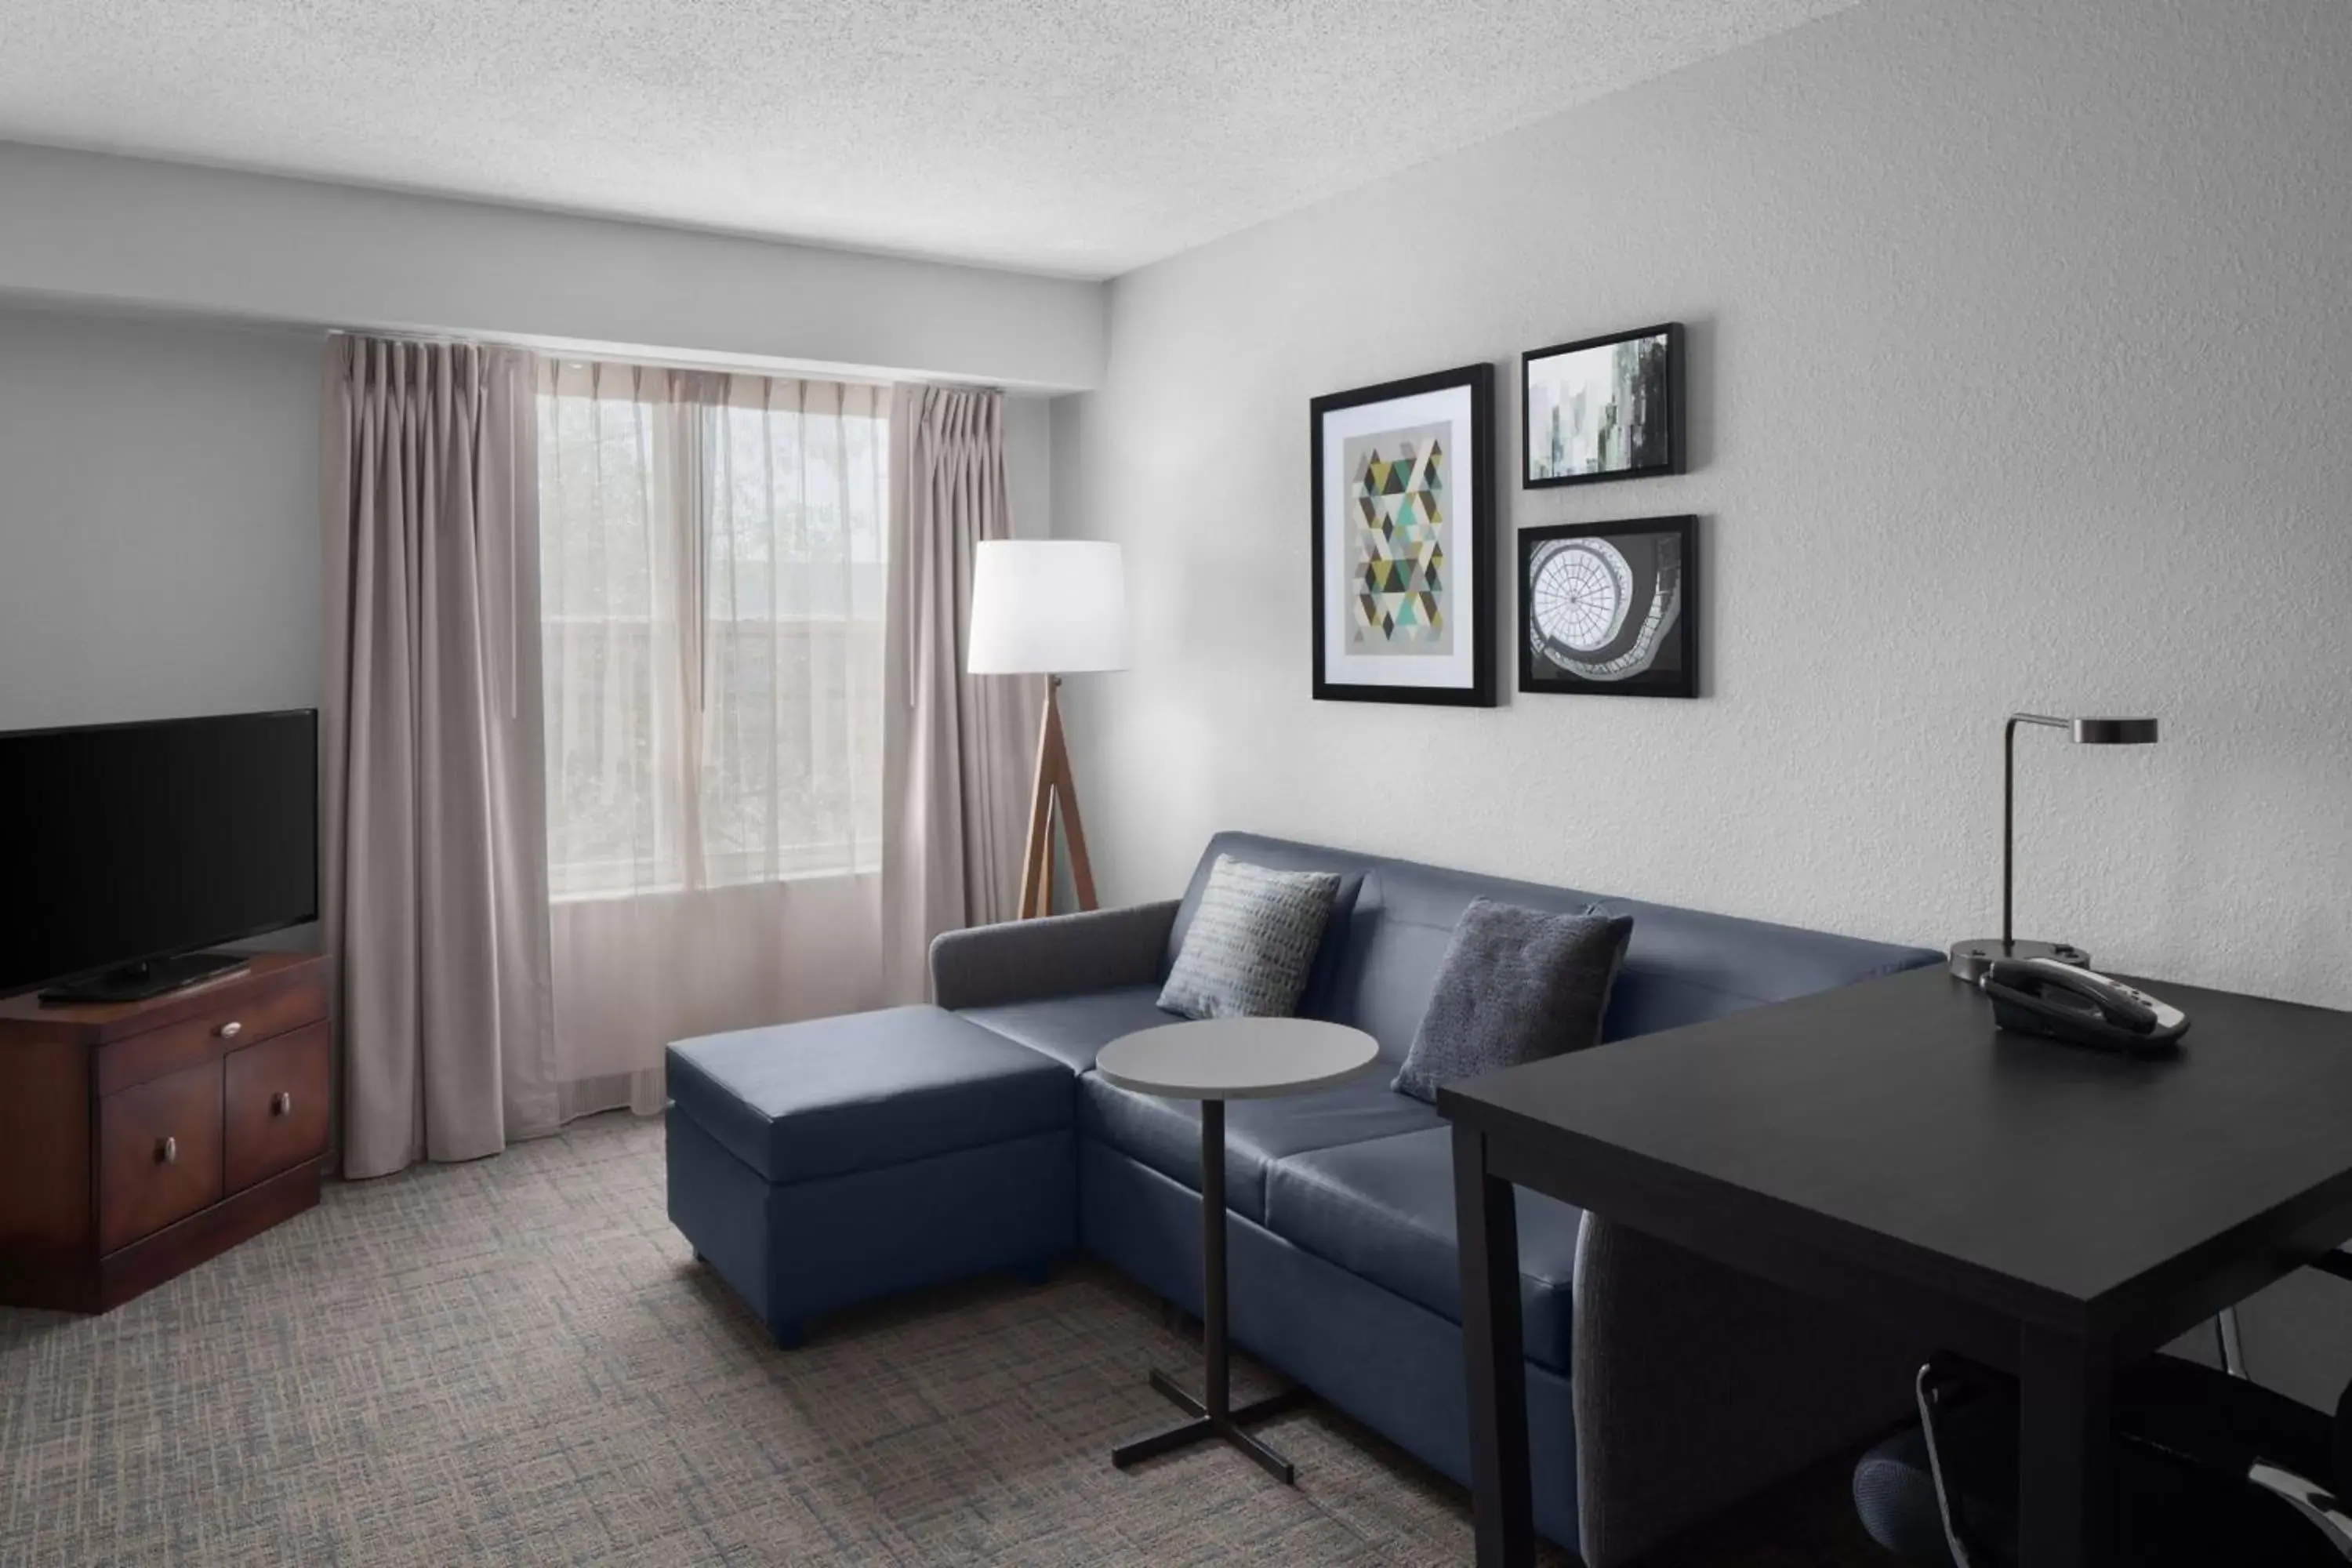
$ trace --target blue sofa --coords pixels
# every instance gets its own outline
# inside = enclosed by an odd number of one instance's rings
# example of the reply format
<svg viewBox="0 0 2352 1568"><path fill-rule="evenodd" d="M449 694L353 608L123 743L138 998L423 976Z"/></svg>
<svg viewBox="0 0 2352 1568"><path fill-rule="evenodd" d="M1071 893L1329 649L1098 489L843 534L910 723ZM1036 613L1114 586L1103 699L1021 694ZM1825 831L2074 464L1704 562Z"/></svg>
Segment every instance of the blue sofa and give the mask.
<svg viewBox="0 0 2352 1568"><path fill-rule="evenodd" d="M1076 1191L1075 1240L1167 1300L1200 1311L1198 1106L1116 1089L1091 1070L1097 1051L1118 1036L1169 1021L1155 999L1218 854L1276 868L1342 872L1341 904L1300 1011L1363 1028L1377 1038L1387 1067L1338 1089L1302 1097L1233 1102L1226 1125L1231 1328L1235 1342L1448 1476L1468 1479L1449 1131L1434 1108L1387 1087L1419 1023L1457 916L1477 896L1547 910L1580 910L1596 900L1635 918L1631 944L1604 1022L1604 1040L1620 1040L1937 962L1935 952L1231 832L1208 845L1183 900L979 929L941 936L932 952L937 1009L1059 1064L1070 1089L1066 1178ZM1577 1279L1584 1216L1556 1200L1524 1193L1518 1206L1527 1376L1538 1529L1561 1543L1578 1544ZM738 1176L732 1198L712 1199L709 1127L742 1091L743 1075L712 1064L714 1049L757 1055L760 1044L737 1036L673 1047L672 1214L699 1248L760 1185ZM984 1259L963 1247L945 1274L1027 1261L1066 1221L1056 1211ZM997 1206L1051 1207L1045 1177L1027 1166ZM918 1250L877 1276L891 1289L921 1281ZM759 1259L762 1290L794 1270L781 1251ZM1034 1095L1016 1130L1034 1145L1043 1128Z"/></svg>

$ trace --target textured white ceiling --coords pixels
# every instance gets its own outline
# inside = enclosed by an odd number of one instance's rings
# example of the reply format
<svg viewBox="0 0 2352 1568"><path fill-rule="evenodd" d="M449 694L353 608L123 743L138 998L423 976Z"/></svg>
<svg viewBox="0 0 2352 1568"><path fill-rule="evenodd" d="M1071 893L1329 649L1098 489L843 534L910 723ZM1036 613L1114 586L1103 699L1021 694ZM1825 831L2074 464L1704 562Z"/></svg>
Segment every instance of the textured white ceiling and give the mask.
<svg viewBox="0 0 2352 1568"><path fill-rule="evenodd" d="M1396 169L1851 5L1847 0L0 0L0 136L1089 276L1109 276Z"/></svg>

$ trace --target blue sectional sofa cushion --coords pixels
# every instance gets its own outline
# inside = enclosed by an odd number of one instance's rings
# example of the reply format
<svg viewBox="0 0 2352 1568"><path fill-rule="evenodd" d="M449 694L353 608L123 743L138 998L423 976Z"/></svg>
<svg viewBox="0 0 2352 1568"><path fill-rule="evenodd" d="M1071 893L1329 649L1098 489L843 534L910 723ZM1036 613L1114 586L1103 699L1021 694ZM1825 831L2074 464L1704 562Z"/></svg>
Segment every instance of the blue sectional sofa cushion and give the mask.
<svg viewBox="0 0 2352 1568"><path fill-rule="evenodd" d="M1221 856L1217 861L1164 985L1160 1005L1192 1019L1293 1016L1322 948L1339 880L1336 874L1276 871Z"/></svg>
<svg viewBox="0 0 2352 1568"><path fill-rule="evenodd" d="M1349 949L1355 910L1365 882L1364 871L1355 866L1335 864L1337 858L1327 852L1318 864L1295 857L1258 855L1234 850L1232 858L1245 864L1280 871L1307 872L1337 871L1340 879L1328 915L1323 936L1295 1010L1297 1016L1328 1018ZM1196 868L1171 924L1161 971L1163 977L1172 972L1221 850L1213 842ZM1279 848L1290 848L1279 841L1252 839L1251 843ZM1223 835L1219 839L1239 841L1245 836Z"/></svg>
<svg viewBox="0 0 2352 1568"><path fill-rule="evenodd" d="M1265 1224L1275 1235L1460 1324L1461 1310L1450 1131L1441 1128L1319 1150L1276 1161L1266 1172ZM1570 1371L1573 1270L1582 1211L1543 1194L1522 1189L1517 1202L1525 1357L1565 1374Z"/></svg>
<svg viewBox="0 0 2352 1568"><path fill-rule="evenodd" d="M1157 1006L1160 986L1156 984L1049 997L1044 999L966 1009L959 1015L1062 1062L1074 1073L1089 1072L1102 1046L1127 1034L1184 1020Z"/></svg>
<svg viewBox="0 0 2352 1568"><path fill-rule="evenodd" d="M1445 1125L1433 1107L1390 1090L1384 1079L1368 1076L1334 1089L1307 1095L1234 1100L1227 1104L1225 1132L1226 1197L1229 1208L1255 1221L1265 1217L1265 1171L1271 1163L1295 1153ZM1200 1191L1201 1136L1199 1102L1163 1099L1120 1089L1090 1073L1080 1081L1080 1131L1196 1192Z"/></svg>
<svg viewBox="0 0 2352 1568"><path fill-rule="evenodd" d="M1574 913L1598 902L1610 913L1633 916L1634 926L1601 1031L1604 1042L1685 1025L1917 966L1936 956L1921 950L1571 889L1537 884L1231 831L1215 836L1203 853L1204 867L1221 853L1280 869L1355 872L1362 877L1328 1009L1315 1013L1374 1034L1389 1059L1403 1058L1425 1010L1458 917L1475 897L1549 912Z"/></svg>
<svg viewBox="0 0 2352 1568"><path fill-rule="evenodd" d="M1391 1087L1433 1104L1440 1085L1595 1045L1633 921L1597 910L1570 916L1477 899L1461 915L1442 961L1435 989Z"/></svg>
<svg viewBox="0 0 2352 1568"><path fill-rule="evenodd" d="M1074 1080L1068 1067L976 1024L932 1007L917 1005L713 1036L679 1043L668 1052L669 1096L710 1136L772 1183L795 1183L1068 1129L1073 1112Z"/></svg>

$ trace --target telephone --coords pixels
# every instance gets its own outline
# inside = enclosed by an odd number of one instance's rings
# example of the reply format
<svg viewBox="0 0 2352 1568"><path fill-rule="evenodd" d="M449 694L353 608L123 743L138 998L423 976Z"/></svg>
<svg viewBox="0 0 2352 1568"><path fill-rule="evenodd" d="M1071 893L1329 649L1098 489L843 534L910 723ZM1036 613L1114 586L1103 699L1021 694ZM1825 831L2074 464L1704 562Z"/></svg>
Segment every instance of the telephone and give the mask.
<svg viewBox="0 0 2352 1568"><path fill-rule="evenodd" d="M2128 1055L2155 1055L2169 1050L2189 1028L2189 1018L2180 1010L2127 984L2089 970L2046 958L1994 959L1979 983L1992 1005L1998 1026Z"/></svg>

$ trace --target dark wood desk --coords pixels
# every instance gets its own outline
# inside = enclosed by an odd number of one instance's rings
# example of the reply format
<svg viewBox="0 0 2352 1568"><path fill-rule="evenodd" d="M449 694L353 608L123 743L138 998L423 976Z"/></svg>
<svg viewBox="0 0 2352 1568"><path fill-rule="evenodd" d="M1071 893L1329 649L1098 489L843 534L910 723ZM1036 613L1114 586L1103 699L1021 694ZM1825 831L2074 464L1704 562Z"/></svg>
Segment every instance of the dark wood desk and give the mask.
<svg viewBox="0 0 2352 1568"><path fill-rule="evenodd" d="M2193 1022L2178 1058L2138 1062L1998 1031L1981 994L1938 969L1919 971L1507 1070L1440 1090L1454 1132L1478 1561L1492 1565L1529 1563L1533 1552L1513 1186L1526 1185L1733 1266L1909 1330L2021 1380L2022 1568L2088 1568L2104 1561L2109 1373L2352 1237L2352 1014L2151 982L2147 988L2186 1009Z"/></svg>

